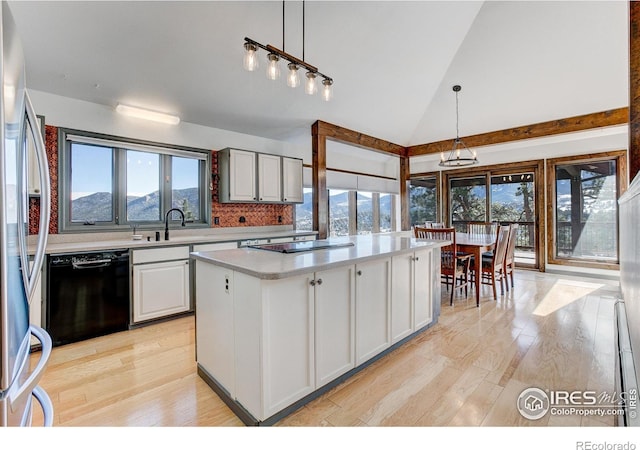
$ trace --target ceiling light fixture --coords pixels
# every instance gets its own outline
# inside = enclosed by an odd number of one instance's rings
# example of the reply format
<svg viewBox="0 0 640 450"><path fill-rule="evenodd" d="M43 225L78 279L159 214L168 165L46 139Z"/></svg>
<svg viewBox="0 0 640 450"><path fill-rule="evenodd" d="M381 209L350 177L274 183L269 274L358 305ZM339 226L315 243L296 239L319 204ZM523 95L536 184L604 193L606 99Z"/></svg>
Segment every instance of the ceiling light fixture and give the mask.
<svg viewBox="0 0 640 450"><path fill-rule="evenodd" d="M461 89L461 85L454 85L452 88L456 95L456 137L454 141L453 146L447 157L445 157L445 152L441 151L441 160L439 164L440 166L449 167L457 167L473 165L478 163L476 152L469 149L462 141L459 136L459 124L458 101L458 93ZM462 150L466 150L464 154L462 154Z"/></svg>
<svg viewBox="0 0 640 450"><path fill-rule="evenodd" d="M267 77L272 80L278 79L280 75L279 60L281 59L287 61L288 74L287 75L287 85L293 88L299 86L300 82L298 70L302 68L306 69L306 73L305 92L310 95L314 95L317 91L316 78L321 76L323 87L322 97L325 101L329 101L333 96L332 90L333 80L332 78L318 71L318 68L309 64L304 60L305 36L305 2L303 0L302 4L303 8L302 45L302 59L299 59L285 52L284 48L285 26L285 3L283 0L283 19L282 23L283 35L283 41L282 50L270 45L263 45L245 36L243 67L248 71L255 71L258 67L257 50L260 48L268 52L267 57L268 62L267 71Z"/></svg>
<svg viewBox="0 0 640 450"><path fill-rule="evenodd" d="M116 107L116 111L121 114L137 118L159 122L167 124L175 125L179 123L180 119L178 116L140 108L119 104Z"/></svg>

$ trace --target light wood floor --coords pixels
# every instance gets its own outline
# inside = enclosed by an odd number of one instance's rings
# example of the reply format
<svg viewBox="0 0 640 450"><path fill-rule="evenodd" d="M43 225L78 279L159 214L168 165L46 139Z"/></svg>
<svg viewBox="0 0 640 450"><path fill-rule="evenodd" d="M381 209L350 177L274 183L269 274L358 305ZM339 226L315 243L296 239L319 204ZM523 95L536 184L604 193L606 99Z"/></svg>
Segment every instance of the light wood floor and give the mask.
<svg viewBox="0 0 640 450"><path fill-rule="evenodd" d="M614 301L618 291L617 282L561 276L520 270L516 275L515 288L496 302L490 297L490 287L483 287L480 309L473 299L458 298L451 308L443 291L442 314L437 325L281 421L278 426L610 426L615 424L612 417L593 418L547 416L534 422L521 418L516 409L516 397L527 387L613 392L614 388ZM41 384L53 399L56 426L243 426L238 419L197 375L194 357L194 317L188 317L55 348ZM35 411L34 424L41 424L41 413Z"/></svg>

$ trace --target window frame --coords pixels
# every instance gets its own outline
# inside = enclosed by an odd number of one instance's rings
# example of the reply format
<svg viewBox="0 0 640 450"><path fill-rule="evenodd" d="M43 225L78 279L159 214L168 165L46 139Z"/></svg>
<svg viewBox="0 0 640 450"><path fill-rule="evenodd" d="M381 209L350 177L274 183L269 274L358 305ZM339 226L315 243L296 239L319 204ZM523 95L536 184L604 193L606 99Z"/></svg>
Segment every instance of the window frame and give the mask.
<svg viewBox="0 0 640 450"><path fill-rule="evenodd" d="M628 186L627 163L627 150L613 151L548 159L546 163L547 183L547 199L546 203L547 215L547 259L549 264L604 269L619 270L619 263L591 261L580 258L556 258L556 209L557 205L556 198L556 169L557 165L577 164L595 162L611 161L616 160L616 195L618 199L625 192ZM617 252L619 260L619 209L616 214L617 232Z"/></svg>
<svg viewBox="0 0 640 450"><path fill-rule="evenodd" d="M171 160L172 156L180 156L188 157L189 153L199 154L195 158L203 162L199 164L198 172L200 220L186 223L187 228L210 228L212 207L211 200L212 177L211 172L211 151L202 149L127 138L74 129L60 128L58 140L59 155L58 174L59 213L58 220L59 234L74 233L121 231L129 230L134 226L139 230L155 230L164 225L164 216L171 207L173 189L161 180L171 180L172 165ZM112 201L114 215L112 221L93 225L88 225L71 221L71 148L73 141L66 138L71 135L94 140L96 145L101 145L112 149L112 186L113 190ZM145 147L160 155L159 167L160 185L160 221L128 221L126 216L127 200L127 187L126 156L127 150L144 151ZM184 153L183 156L175 153Z"/></svg>

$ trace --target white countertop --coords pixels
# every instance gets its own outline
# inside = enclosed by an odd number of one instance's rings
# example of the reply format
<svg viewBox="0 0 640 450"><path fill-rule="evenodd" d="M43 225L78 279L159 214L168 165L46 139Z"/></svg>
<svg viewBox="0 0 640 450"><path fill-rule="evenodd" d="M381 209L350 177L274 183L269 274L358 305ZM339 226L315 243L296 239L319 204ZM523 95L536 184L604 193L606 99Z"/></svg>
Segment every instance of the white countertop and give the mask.
<svg viewBox="0 0 640 450"><path fill-rule="evenodd" d="M72 236L69 241L62 241L66 237L62 235L53 235L49 236L46 252L47 254L79 252L127 248L132 249L204 243L218 243L258 239L269 239L285 237L314 235L318 233L311 231L302 231L290 230L274 231L228 232L217 234L208 233L204 229L200 235L194 230L189 234L179 233L183 230L171 230L169 241L164 241L164 230L160 230L161 240L157 242L153 236L150 241L146 241L146 235L156 234L146 231L142 240L133 240L130 234L119 233L116 238L97 235L95 239L91 241L91 234L84 235L81 240L74 241ZM28 250L31 255L34 251L35 245L31 241Z"/></svg>
<svg viewBox="0 0 640 450"><path fill-rule="evenodd" d="M191 253L191 257L197 260L239 271L261 279L280 279L310 272L328 269L411 252L423 248L435 248L450 244L450 241L443 241L414 239L410 233L403 233L381 234L327 239L331 242L354 242L354 246L287 254L258 249L247 248Z"/></svg>

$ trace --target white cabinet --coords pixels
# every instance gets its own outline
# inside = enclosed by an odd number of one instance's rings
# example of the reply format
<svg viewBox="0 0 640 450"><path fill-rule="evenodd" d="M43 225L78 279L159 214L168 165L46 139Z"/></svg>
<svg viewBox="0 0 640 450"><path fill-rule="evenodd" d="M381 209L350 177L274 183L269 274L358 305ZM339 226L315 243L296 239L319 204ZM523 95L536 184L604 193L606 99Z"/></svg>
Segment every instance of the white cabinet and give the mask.
<svg viewBox="0 0 640 450"><path fill-rule="evenodd" d="M414 313L413 330L416 331L432 322L433 314L432 295L433 273L433 251L429 249L415 252L413 262L413 280L412 287L413 291L412 295L414 308Z"/></svg>
<svg viewBox="0 0 640 450"><path fill-rule="evenodd" d="M207 282L196 283L196 295L197 303L196 326L197 352L196 359L202 367L225 387L231 396L235 397L234 327L233 276L233 271L231 270L208 264L196 264L196 280L207 280Z"/></svg>
<svg viewBox="0 0 640 450"><path fill-rule="evenodd" d="M279 280L261 280L236 271L234 277L235 374L236 400L259 420L263 420L315 390L314 365L314 318L312 273Z"/></svg>
<svg viewBox="0 0 640 450"><path fill-rule="evenodd" d="M356 265L356 365L361 364L390 346L391 339L390 334L390 312L391 258L384 258Z"/></svg>
<svg viewBox="0 0 640 450"><path fill-rule="evenodd" d="M413 293L414 269L414 253L403 254L392 257L391 320L391 331L392 343L397 342L412 333L414 320Z"/></svg>
<svg viewBox="0 0 640 450"><path fill-rule="evenodd" d="M290 203L303 203L303 161L300 159L284 157L282 159L282 201Z"/></svg>
<svg viewBox="0 0 640 450"><path fill-rule="evenodd" d="M315 305L315 362L316 388L319 388L355 367L355 289L354 266L349 266L314 273L315 277L313 281Z"/></svg>
<svg viewBox="0 0 640 450"><path fill-rule="evenodd" d="M218 152L218 198L221 203L238 202L269 202L300 203L304 202L303 193L303 161L299 159L230 148L225 148Z"/></svg>
<svg viewBox="0 0 640 450"><path fill-rule="evenodd" d="M136 250L132 251L133 273L133 322L136 323L184 312L190 309L189 246Z"/></svg>
<svg viewBox="0 0 640 450"><path fill-rule="evenodd" d="M218 152L219 191L219 202L250 202L257 201L256 188L256 153L248 151L228 148Z"/></svg>
<svg viewBox="0 0 640 450"><path fill-rule="evenodd" d="M408 254L404 254L392 257L391 296L391 335L392 343L396 343L410 334L431 323L433 315L432 290L433 250L427 249Z"/></svg>
<svg viewBox="0 0 640 450"><path fill-rule="evenodd" d="M282 168L280 156L265 154L258 154L258 200L261 202L278 202L282 201L282 186L281 182L282 178L281 173Z"/></svg>

